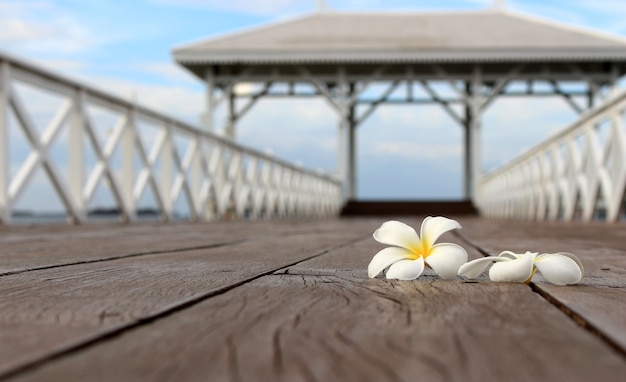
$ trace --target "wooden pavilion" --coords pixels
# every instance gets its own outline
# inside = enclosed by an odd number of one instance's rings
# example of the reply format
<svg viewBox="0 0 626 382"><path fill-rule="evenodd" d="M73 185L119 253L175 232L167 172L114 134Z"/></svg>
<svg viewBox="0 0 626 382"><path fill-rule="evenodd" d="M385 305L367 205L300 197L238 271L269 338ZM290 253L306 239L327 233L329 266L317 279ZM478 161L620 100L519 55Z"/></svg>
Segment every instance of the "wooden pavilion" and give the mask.
<svg viewBox="0 0 626 382"><path fill-rule="evenodd" d="M356 129L379 105L390 102L411 104L422 103L439 104L464 131L464 196L475 204L477 197L476 182L480 174L481 152L481 116L498 96L561 96L579 114L591 107L599 96L606 94L626 71L626 39L495 7L478 11L401 13L366 13L322 11L177 47L173 51L175 60L207 83L207 129L214 129L213 112L221 102L226 102L228 114L226 134L234 139L238 120L262 97L324 97L339 116L339 175L343 182L345 200L356 199ZM255 91L245 94L234 92L235 86L241 83L255 83L259 85ZM374 98L364 96L371 84L386 84L387 88ZM443 82L453 89L454 97L441 95L436 88ZM406 88L403 99L389 97L400 88ZM242 97L248 100L242 107L236 107L236 99ZM417 97L413 90L417 84L424 90ZM302 84L310 84L313 90L303 90ZM525 85L511 87L513 82ZM548 84L539 88L536 83ZM581 104L581 96L588 101ZM567 86L573 82L578 86Z"/></svg>

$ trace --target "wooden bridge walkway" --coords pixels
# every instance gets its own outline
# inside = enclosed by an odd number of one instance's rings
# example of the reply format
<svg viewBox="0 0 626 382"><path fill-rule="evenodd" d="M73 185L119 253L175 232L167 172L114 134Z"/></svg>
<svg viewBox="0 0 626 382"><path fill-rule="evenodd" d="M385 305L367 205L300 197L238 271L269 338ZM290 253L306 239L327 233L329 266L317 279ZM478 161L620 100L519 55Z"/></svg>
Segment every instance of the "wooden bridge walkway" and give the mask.
<svg viewBox="0 0 626 382"><path fill-rule="evenodd" d="M503 250L569 251L579 255L587 270L579 286L553 287L536 275L532 285L458 280L446 281L428 273L414 282L367 278L366 268L372 256L382 247L370 235L384 221L378 218L311 221L285 221L117 225L0 227L0 380L22 381L382 381L619 381L626 375L626 225L525 223L458 217L464 229L441 238L463 244L473 258ZM401 219L419 228L419 218Z"/></svg>

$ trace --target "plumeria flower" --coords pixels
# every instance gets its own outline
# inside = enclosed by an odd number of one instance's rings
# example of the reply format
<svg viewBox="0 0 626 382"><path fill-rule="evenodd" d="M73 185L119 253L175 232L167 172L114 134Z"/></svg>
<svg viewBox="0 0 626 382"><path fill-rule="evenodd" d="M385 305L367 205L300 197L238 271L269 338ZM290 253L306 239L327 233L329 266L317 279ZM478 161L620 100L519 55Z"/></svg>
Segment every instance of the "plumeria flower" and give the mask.
<svg viewBox="0 0 626 382"><path fill-rule="evenodd" d="M425 263L444 279L456 278L459 267L467 261L467 252L461 246L450 243L433 244L441 235L453 229L460 229L461 225L457 221L443 217L427 217L422 223L419 237L413 228L401 222L395 221L388 221L381 225L373 234L374 239L383 244L392 245L380 251L373 258L368 267L368 276L374 278L386 268L390 267L386 273L387 279L412 280L421 275L425 267Z"/></svg>
<svg viewBox="0 0 626 382"><path fill-rule="evenodd" d="M458 275L467 277L471 279L476 278L483 273L491 262L496 262L489 270L489 276L492 281L501 282L524 282L529 283L534 274L539 271L548 282L558 285L576 284L581 280L584 270L582 263L575 255L564 252L539 254L534 252L527 252L523 254L517 254L510 251L504 251L498 255L482 258L471 261L461 266L458 271Z"/></svg>

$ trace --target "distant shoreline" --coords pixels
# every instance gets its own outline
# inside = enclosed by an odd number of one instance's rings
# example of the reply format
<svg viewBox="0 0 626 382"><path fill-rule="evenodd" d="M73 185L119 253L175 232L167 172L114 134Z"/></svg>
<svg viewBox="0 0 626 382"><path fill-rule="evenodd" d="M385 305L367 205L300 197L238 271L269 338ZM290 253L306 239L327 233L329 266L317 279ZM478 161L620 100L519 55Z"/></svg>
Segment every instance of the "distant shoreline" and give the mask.
<svg viewBox="0 0 626 382"><path fill-rule="evenodd" d="M63 223L67 222L69 216L67 213L59 211L40 212L29 210L16 210L12 212L12 219L11 223L19 225L38 224ZM88 211L87 216L89 221L115 221L120 219L122 215L118 208L96 208ZM160 216L160 211L152 208L139 208L136 213L139 220L158 220ZM183 216L176 216L176 218L186 218Z"/></svg>

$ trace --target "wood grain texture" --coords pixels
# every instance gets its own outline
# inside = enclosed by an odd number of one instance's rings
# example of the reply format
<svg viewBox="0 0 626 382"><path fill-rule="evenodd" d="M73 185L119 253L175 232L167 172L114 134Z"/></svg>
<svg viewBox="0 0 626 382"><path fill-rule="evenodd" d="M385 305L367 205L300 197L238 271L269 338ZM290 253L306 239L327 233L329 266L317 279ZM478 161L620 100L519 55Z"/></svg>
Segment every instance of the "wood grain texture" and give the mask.
<svg viewBox="0 0 626 382"><path fill-rule="evenodd" d="M538 274L533 278L533 282L538 289L584 323L599 331L626 353L626 225L621 224L577 223L568 224L560 223L506 222L504 227L502 221L483 219L476 219L467 223L468 229L461 233L476 245L494 255L504 250L511 250L515 252L524 252L528 250L542 253L563 251L576 254L585 265L585 275L579 284L571 286L555 286L548 283Z"/></svg>
<svg viewBox="0 0 626 382"><path fill-rule="evenodd" d="M359 236L350 230L324 232L320 227L314 236L311 232L269 235L263 238L225 247L130 258L27 272L4 276L0 284L0 343L13 345L0 347L0 374L80 343L96 338L171 310L290 264L324 252L330 248L353 240Z"/></svg>
<svg viewBox="0 0 626 382"><path fill-rule="evenodd" d="M607 226L574 227L493 221L461 217L462 234L481 249L498 253L501 249L554 251L565 250L578 254L588 268L583 284L569 287L555 287L536 280L537 293L528 285L440 279L429 269L416 281L389 281L382 278L368 279L366 268L373 255L383 247L369 236L385 219L360 219L315 221L243 222L152 226L46 227L0 229L0 247L9 246L12 260L32 251L32 264L57 264L84 259L95 262L22 272L0 276L0 343L12 346L0 346L0 374L13 381L87 380L92 381L176 380L219 381L337 381L389 380L406 381L616 381L626 375L626 356L544 298L543 294L565 307L574 309L607 332L626 331L617 317L623 306L623 230L616 229L601 236ZM481 255L451 232L438 241L463 243L472 259ZM217 247L205 244L231 237L248 239ZM402 219L419 230L420 219ZM133 257L110 259L121 253L138 253ZM208 247L192 250L196 242ZM156 248L148 257L146 248Z"/></svg>
<svg viewBox="0 0 626 382"><path fill-rule="evenodd" d="M238 221L205 223L149 224L124 225L120 224L91 224L80 226L57 225L53 226L15 227L0 226L0 276L22 271L85 262L106 260L122 257L215 246L280 233L330 231L338 224L338 220L306 221L258 221L254 222Z"/></svg>
<svg viewBox="0 0 626 382"><path fill-rule="evenodd" d="M119 381L131 380L242 381L416 381L616 381L626 373L626 362L622 356L579 326L524 284L503 284L440 279L428 274L415 281L389 281L382 278L368 279L364 267L380 246L367 239L289 268L287 273L268 275L117 337L33 369L13 379L18 381L74 380Z"/></svg>

